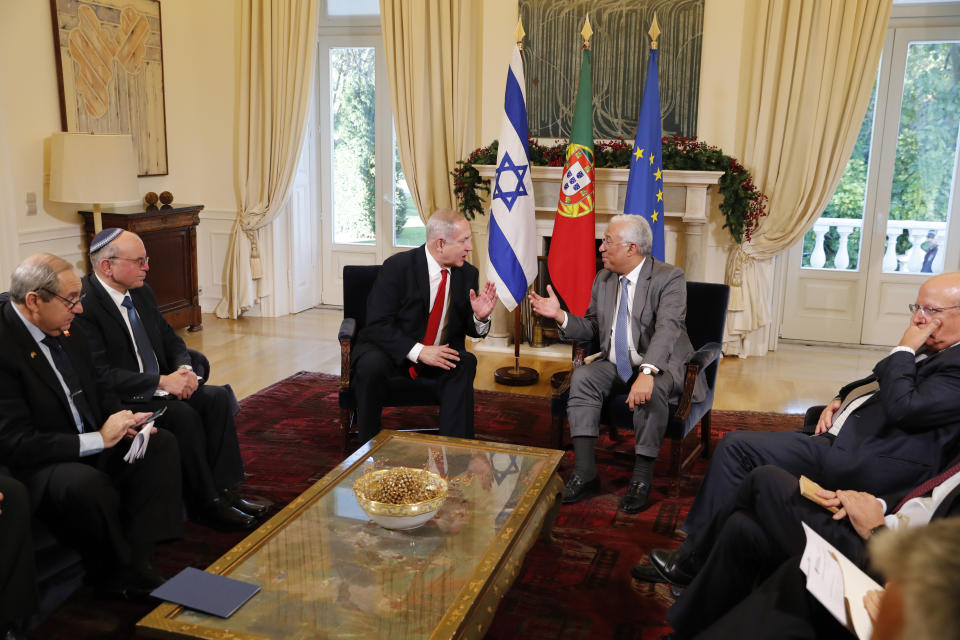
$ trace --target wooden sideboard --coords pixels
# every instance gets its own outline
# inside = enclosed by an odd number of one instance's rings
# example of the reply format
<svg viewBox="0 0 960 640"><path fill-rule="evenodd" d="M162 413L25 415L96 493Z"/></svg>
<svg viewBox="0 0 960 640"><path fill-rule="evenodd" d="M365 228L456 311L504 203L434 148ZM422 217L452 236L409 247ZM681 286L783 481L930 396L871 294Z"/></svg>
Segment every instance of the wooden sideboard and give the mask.
<svg viewBox="0 0 960 640"><path fill-rule="evenodd" d="M173 204L147 209L142 205L102 208L103 228L117 227L136 233L143 240L150 262L146 280L154 291L161 311L168 322L175 328L188 327L188 331L198 331L202 329L202 321L198 283L196 230L199 223L199 212L203 209L203 205ZM87 249L94 234L92 211L79 211L84 218L84 227Z"/></svg>

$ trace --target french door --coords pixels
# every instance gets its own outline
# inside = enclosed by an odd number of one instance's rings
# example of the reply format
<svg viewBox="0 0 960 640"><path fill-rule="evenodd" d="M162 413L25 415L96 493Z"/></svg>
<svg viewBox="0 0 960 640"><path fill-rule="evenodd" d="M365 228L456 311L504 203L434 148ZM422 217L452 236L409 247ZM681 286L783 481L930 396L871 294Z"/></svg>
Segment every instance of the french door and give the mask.
<svg viewBox="0 0 960 640"><path fill-rule="evenodd" d="M960 225L954 224L960 205L960 180L958 176L958 131L960 127L960 27L893 27L888 31L874 93L851 158L831 202L805 238L788 252L788 272L780 334L782 338L858 344L896 345L909 321L908 304L914 301L920 284L935 273L957 270L960 259Z"/></svg>

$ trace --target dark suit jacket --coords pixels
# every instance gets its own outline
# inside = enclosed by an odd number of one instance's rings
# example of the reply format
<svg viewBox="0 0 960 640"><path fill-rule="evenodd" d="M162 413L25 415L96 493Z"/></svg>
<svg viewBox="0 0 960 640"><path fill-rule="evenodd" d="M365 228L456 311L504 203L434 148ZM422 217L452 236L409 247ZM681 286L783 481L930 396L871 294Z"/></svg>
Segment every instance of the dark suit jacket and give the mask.
<svg viewBox="0 0 960 640"><path fill-rule="evenodd" d="M904 486L915 486L939 472L956 453L960 435L960 348L952 346L915 364L913 355L907 352L895 352L877 363L872 376L845 386L841 391L841 397L863 382L875 378L879 383L879 391L849 416L835 441L823 458L823 476L828 486L867 490L884 496L901 492Z"/></svg>
<svg viewBox="0 0 960 640"><path fill-rule="evenodd" d="M685 365L694 352L686 331L685 321L686 305L686 284L683 270L648 256L641 269L634 291L631 332L635 348L643 361L671 374L675 389L682 386L685 374ZM567 327L563 331L563 338L584 341L593 341L601 353L601 357L606 358L610 348L609 332L615 319L620 275L604 269L597 274L593 285L590 304L583 319L568 313ZM701 371L695 388L694 401L699 401L706 392L705 373Z"/></svg>
<svg viewBox="0 0 960 640"><path fill-rule="evenodd" d="M373 347L378 347L388 354L398 366L403 364L407 355L415 344L422 341L426 332L430 309L429 300L429 277L425 245L392 256L384 262L367 300L367 325L360 331L352 352L354 362ZM478 291L478 270L466 262L462 267L451 267L450 272L449 298L445 329L445 341L454 349L465 350L465 336L482 337L476 329L469 297L469 290Z"/></svg>
<svg viewBox="0 0 960 640"><path fill-rule="evenodd" d="M150 401L159 384L160 375L140 372L133 339L116 304L93 273L83 277L83 289L87 294L83 302L83 313L75 318L74 325L82 327L86 335L96 368L99 382L116 393L125 404ZM157 358L160 374L169 374L183 364L191 364L191 359L184 342L161 315L154 291L145 283L143 287L129 290L134 305L147 333Z"/></svg>
<svg viewBox="0 0 960 640"><path fill-rule="evenodd" d="M15 475L19 476L45 465L80 460L78 432L67 399L52 367L13 309L12 302L0 301L0 465L8 466ZM73 328L70 337L61 337L61 343L76 372L96 422L102 423L104 415L120 409L115 397L102 395L95 382L94 368L81 330ZM33 495L38 487L31 487Z"/></svg>

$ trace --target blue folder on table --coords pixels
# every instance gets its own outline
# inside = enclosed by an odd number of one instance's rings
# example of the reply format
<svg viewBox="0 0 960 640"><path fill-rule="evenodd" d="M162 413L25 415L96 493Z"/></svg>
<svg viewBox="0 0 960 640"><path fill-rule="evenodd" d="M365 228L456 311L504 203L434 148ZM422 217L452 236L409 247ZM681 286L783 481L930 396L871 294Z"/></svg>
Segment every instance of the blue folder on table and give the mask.
<svg viewBox="0 0 960 640"><path fill-rule="evenodd" d="M248 600L260 590L260 586L199 570L191 567L187 567L152 592L153 597L172 602L202 612L226 618L232 615Z"/></svg>

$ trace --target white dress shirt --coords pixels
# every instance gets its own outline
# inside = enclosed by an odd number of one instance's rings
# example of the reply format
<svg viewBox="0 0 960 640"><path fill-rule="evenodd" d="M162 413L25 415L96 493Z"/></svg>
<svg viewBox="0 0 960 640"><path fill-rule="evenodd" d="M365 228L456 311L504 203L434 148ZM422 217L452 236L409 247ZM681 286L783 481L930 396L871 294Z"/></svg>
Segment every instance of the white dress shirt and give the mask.
<svg viewBox="0 0 960 640"><path fill-rule="evenodd" d="M443 270L448 272L444 295L444 304L434 345L438 344L442 336L449 304L449 294L452 276L450 268L441 266L432 255L429 250L425 250L428 269L428 276L430 291L429 297L428 310L432 310L438 292ZM424 346L421 342L417 342L407 354L407 358L414 363L418 362L419 356ZM484 322L479 321L474 314L473 318L477 332L482 335L490 322L489 318Z"/></svg>
<svg viewBox="0 0 960 640"><path fill-rule="evenodd" d="M144 370L142 359L136 344L136 342L130 322L127 308L122 305L123 301L130 292L125 292L121 293L105 282L96 272L95 276L114 302L118 309L128 332L128 335L134 347L134 351L138 361L139 370L142 374Z"/></svg>

